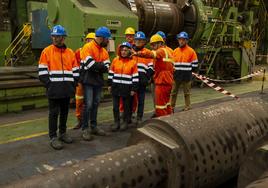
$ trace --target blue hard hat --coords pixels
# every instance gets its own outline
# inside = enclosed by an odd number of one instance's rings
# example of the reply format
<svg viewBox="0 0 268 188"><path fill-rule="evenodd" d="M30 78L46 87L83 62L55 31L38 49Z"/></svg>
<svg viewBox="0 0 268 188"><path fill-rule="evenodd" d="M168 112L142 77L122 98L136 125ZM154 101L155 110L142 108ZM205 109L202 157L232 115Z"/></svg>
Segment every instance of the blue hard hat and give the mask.
<svg viewBox="0 0 268 188"><path fill-rule="evenodd" d="M96 33L96 37L111 38L111 33L109 28L105 27L100 27L96 30L95 35Z"/></svg>
<svg viewBox="0 0 268 188"><path fill-rule="evenodd" d="M138 31L135 35L134 39L137 40L146 40L146 34L145 36L144 32L140 31Z"/></svg>
<svg viewBox="0 0 268 188"><path fill-rule="evenodd" d="M132 47L132 45L128 42L123 42L120 44L120 48L123 47L127 47L131 49Z"/></svg>
<svg viewBox="0 0 268 188"><path fill-rule="evenodd" d="M160 35L163 39L166 39L166 34L162 31L158 31L156 34Z"/></svg>
<svg viewBox="0 0 268 188"><path fill-rule="evenodd" d="M184 32L179 32L181 33L177 34L176 39L183 38L188 40L189 38L189 37L188 33L187 33L183 31Z"/></svg>
<svg viewBox="0 0 268 188"><path fill-rule="evenodd" d="M51 36L67 36L66 32L64 27L60 25L57 25L52 28Z"/></svg>

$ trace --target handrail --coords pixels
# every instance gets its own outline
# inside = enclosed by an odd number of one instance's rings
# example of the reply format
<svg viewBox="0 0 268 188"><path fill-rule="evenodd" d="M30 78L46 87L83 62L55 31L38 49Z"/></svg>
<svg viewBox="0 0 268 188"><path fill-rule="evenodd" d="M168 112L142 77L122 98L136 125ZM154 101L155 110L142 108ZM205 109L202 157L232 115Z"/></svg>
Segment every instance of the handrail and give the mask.
<svg viewBox="0 0 268 188"><path fill-rule="evenodd" d="M30 23L26 23L23 27L23 29L19 32L17 36L10 44L6 49L4 53L5 57L7 55L7 51L12 47L15 42L19 37L25 30L24 31L25 27L26 27L30 25Z"/></svg>
<svg viewBox="0 0 268 188"><path fill-rule="evenodd" d="M15 63L20 58L15 59L15 61L14 62L12 58L15 57L19 52L21 56L23 54L24 54L27 48L28 50L29 46L29 41L31 37L31 24L29 23L25 23L21 31L18 34L14 40L13 40L5 51L5 66ZM22 43L24 39L25 41L25 45L23 48ZM8 56L10 57L7 57Z"/></svg>

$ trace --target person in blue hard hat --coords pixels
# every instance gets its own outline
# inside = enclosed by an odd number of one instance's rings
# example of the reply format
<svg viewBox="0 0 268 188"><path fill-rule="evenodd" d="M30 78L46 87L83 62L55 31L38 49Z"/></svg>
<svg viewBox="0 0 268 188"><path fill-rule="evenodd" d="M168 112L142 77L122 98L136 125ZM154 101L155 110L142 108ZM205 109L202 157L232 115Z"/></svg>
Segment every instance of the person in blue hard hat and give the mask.
<svg viewBox="0 0 268 188"><path fill-rule="evenodd" d="M132 50L132 45L128 42L123 42L119 47L118 53L117 57L113 59L109 72L108 81L108 89L111 93L113 97L113 105L114 123L112 126L112 131L122 130L123 131L127 129L130 122L131 116L131 106L132 102L131 100L132 96L136 93L138 87L139 79L138 71L136 62L131 58ZM123 117L123 125L120 124L120 115L119 106L120 98L122 98L124 108Z"/></svg>
<svg viewBox="0 0 268 188"><path fill-rule="evenodd" d="M80 53L81 57L81 76L80 80L83 86L84 92L84 112L82 116L82 138L87 141L89 141L93 138L91 134L93 134L101 136L105 136L107 134L103 130L98 127L97 120L98 107L100 102L101 96L102 88L104 84L103 74L107 72L109 68L110 64L109 55L105 48L108 44L110 37L111 39L111 34L110 30L106 27L99 27L96 31L94 40L84 45ZM91 131L89 128L89 121L90 123Z"/></svg>
<svg viewBox="0 0 268 188"><path fill-rule="evenodd" d="M138 101L138 106L136 122L135 122L137 126L142 122L142 120L144 112L144 106L145 94L146 88L152 78L154 72L153 59L140 57L136 56L133 56L133 58L136 63L138 67L139 79L139 86L137 91ZM141 31L139 31L135 34L134 39L134 45L133 49L135 52L148 53L149 49L145 48L146 43L147 45L147 40L146 35Z"/></svg>
<svg viewBox="0 0 268 188"><path fill-rule="evenodd" d="M51 34L52 42L53 44L47 47L42 51L39 62L39 77L40 81L44 84L47 90L47 94L49 105L49 130L50 144L53 148L58 150L63 148L62 142L67 143L72 143L72 138L66 134L66 124L68 116L69 106L70 102L70 98L74 96L76 86L78 82L79 76L79 68L75 57L75 53L71 49L67 48L64 41L66 36L67 36L65 28L60 25L57 25L53 27ZM59 136L57 136L58 122L58 116L60 116L59 121Z"/></svg>
<svg viewBox="0 0 268 188"><path fill-rule="evenodd" d="M179 87L182 85L183 89L185 102L185 106L183 110L186 111L190 109L191 107L190 96L191 92L191 88L192 72L196 72L198 67L198 58L196 53L188 44L189 37L188 33L184 32L180 32L176 37L178 41L179 45L179 47L175 49L173 54L174 58L175 71L174 74L174 81L171 93L171 105L174 112L174 109L176 105L176 101Z"/></svg>

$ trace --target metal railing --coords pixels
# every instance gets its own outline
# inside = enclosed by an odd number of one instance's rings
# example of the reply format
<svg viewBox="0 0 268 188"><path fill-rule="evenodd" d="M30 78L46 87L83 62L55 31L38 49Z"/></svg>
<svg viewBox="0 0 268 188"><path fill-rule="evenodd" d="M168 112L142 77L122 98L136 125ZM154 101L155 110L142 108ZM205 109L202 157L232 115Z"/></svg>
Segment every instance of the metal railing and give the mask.
<svg viewBox="0 0 268 188"><path fill-rule="evenodd" d="M23 26L22 30L20 31L16 37L10 44L6 49L4 53L5 61L5 66L11 65L12 66L16 65L15 64L24 53L28 50L30 46L31 34L32 34L31 25L30 23L25 23Z"/></svg>

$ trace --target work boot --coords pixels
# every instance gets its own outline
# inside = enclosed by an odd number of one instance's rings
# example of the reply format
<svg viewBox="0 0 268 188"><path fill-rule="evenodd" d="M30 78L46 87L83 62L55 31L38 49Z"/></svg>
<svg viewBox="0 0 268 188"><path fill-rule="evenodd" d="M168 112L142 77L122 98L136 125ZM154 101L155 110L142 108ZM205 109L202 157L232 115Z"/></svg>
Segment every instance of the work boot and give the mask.
<svg viewBox="0 0 268 188"><path fill-rule="evenodd" d="M71 144L73 141L73 139L65 133L61 135L60 134L59 140L67 144Z"/></svg>
<svg viewBox="0 0 268 188"><path fill-rule="evenodd" d="M111 125L111 131L114 132L119 130L120 128L120 122L115 122L115 123Z"/></svg>
<svg viewBox="0 0 268 188"><path fill-rule="evenodd" d="M80 129L82 125L82 122L80 118L77 118L77 123L75 127L72 129L76 130L74 129Z"/></svg>
<svg viewBox="0 0 268 188"><path fill-rule="evenodd" d="M95 128L92 128L91 133L92 134L99 136L106 136L107 135L105 131L97 127L93 127Z"/></svg>
<svg viewBox="0 0 268 188"><path fill-rule="evenodd" d="M142 118L141 117L137 117L136 120L135 125L136 123L136 127L140 127L139 126L142 122Z"/></svg>
<svg viewBox="0 0 268 188"><path fill-rule="evenodd" d="M82 137L85 141L89 141L93 140L93 137L90 133L89 129L88 128L84 130L83 131L82 133Z"/></svg>
<svg viewBox="0 0 268 188"><path fill-rule="evenodd" d="M124 131L127 130L128 126L127 120L126 122L125 120L120 128L120 131Z"/></svg>
<svg viewBox="0 0 268 188"><path fill-rule="evenodd" d="M64 149L63 148L62 142L56 137L53 137L50 141L50 145L53 149L58 150Z"/></svg>

